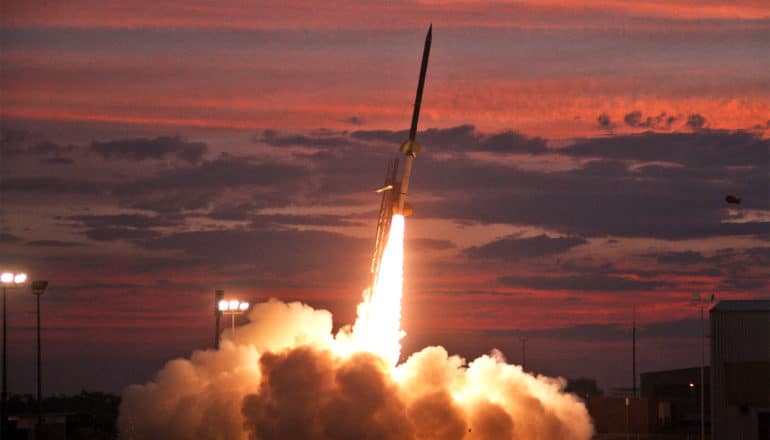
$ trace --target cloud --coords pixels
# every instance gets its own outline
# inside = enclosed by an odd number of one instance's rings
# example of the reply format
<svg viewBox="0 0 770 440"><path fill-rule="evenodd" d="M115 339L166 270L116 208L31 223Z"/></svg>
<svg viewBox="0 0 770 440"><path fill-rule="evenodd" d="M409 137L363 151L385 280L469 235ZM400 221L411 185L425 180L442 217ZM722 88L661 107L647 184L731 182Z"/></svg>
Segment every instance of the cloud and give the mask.
<svg viewBox="0 0 770 440"><path fill-rule="evenodd" d="M20 241L24 241L19 237L9 233L4 232L0 233L0 243L12 244L22 242Z"/></svg>
<svg viewBox="0 0 770 440"><path fill-rule="evenodd" d="M253 274L264 273L292 278L292 282L297 281L302 274L314 274L318 281L337 285L360 286L368 273L368 268L371 241L325 231L288 229L274 229L269 227L255 230L245 229L230 229L177 232L141 240L141 245L146 249L156 251L175 251L180 257L215 267L226 267L234 265L247 264Z"/></svg>
<svg viewBox="0 0 770 440"><path fill-rule="evenodd" d="M542 154L548 151L546 139L539 137L530 137L518 132L509 130L489 134L480 132L472 125L467 124L446 128L431 128L418 132L417 138L419 143L427 150L438 153L453 152L486 152L506 154ZM408 131L372 130L365 131L361 130L351 133L351 138L371 142L380 142L397 146L407 139Z"/></svg>
<svg viewBox="0 0 770 440"><path fill-rule="evenodd" d="M9 191L36 193L43 195L48 194L80 194L89 195L102 194L106 193L108 188L103 184L99 182L82 180L78 179L50 177L31 177L27 178L12 178L3 180L4 190Z"/></svg>
<svg viewBox="0 0 770 440"><path fill-rule="evenodd" d="M102 142L95 141L90 144L89 151L99 155L105 160L124 159L138 161L163 159L171 157L190 163L199 163L207 150L206 144L199 142L192 142L186 141L179 137L160 136L152 139L146 138L125 139Z"/></svg>
<svg viewBox="0 0 770 440"><path fill-rule="evenodd" d="M361 126L365 124L365 119L359 116L352 116L347 118L344 121L352 125L359 126Z"/></svg>
<svg viewBox="0 0 770 440"><path fill-rule="evenodd" d="M83 246L83 243L69 241L51 240L36 240L25 243L30 246L41 247L74 247Z"/></svg>
<svg viewBox="0 0 770 440"><path fill-rule="evenodd" d="M151 216L140 214L116 214L114 215L81 215L62 217L62 220L69 221L78 226L84 228L82 232L90 239L96 241L108 241L123 240L137 242L161 236L157 228L175 226L180 225L181 219L174 219L169 217Z"/></svg>
<svg viewBox="0 0 770 440"><path fill-rule="evenodd" d="M662 112L657 115L644 117L641 111L636 110L628 113L624 117L624 123L629 127L650 129L665 130L669 130L672 126L680 117L673 115L669 115L665 112Z"/></svg>
<svg viewBox="0 0 770 440"><path fill-rule="evenodd" d="M609 114L605 113L601 113L597 118L597 123L600 129L607 130L611 130L615 128L615 124L613 123Z"/></svg>
<svg viewBox="0 0 770 440"><path fill-rule="evenodd" d="M708 260L700 252L692 251L670 251L655 255L656 261L661 264L667 264L690 265L704 262Z"/></svg>
<svg viewBox="0 0 770 440"><path fill-rule="evenodd" d="M669 282L638 280L617 276L613 276L602 274L585 274L578 275L547 277L543 276L506 276L497 278L501 285L512 287L525 288L536 290L585 291L621 292L632 291L646 291L658 289L669 285Z"/></svg>
<svg viewBox="0 0 770 440"><path fill-rule="evenodd" d="M496 134L485 138L478 146L478 150L483 151L502 153L518 153L541 154L547 152L547 143L545 139L538 137L529 137L517 132L509 131Z"/></svg>
<svg viewBox="0 0 770 440"><path fill-rule="evenodd" d="M172 189L181 190L200 190L228 188L232 189L242 187L284 185L288 188L292 187L292 182L309 175L309 170L302 166L223 154L215 160L205 161L194 167L181 167L159 173L150 177L130 182L118 187L117 191L130 192L136 191L149 192Z"/></svg>
<svg viewBox="0 0 770 440"><path fill-rule="evenodd" d="M707 127L707 122L706 118L701 115L696 113L697 114L690 114L687 119L686 125L694 130L699 130Z"/></svg>
<svg viewBox="0 0 770 440"><path fill-rule="evenodd" d="M525 258L534 258L544 256L552 255L564 252L574 247L588 243L585 239L578 237L550 237L546 235L539 235L539 236L524 238L519 238L512 236L490 242L480 246L475 246L464 250L464 254L471 258L507 260L515 260Z"/></svg>
<svg viewBox="0 0 770 440"><path fill-rule="evenodd" d="M612 341L626 339L631 332L627 325L616 323L604 323L600 324L592 323L588 323L556 328L531 330L516 329L486 330L483 334L494 337L506 337L525 336L533 338L550 338L574 340Z"/></svg>
<svg viewBox="0 0 770 440"><path fill-rule="evenodd" d="M457 246L452 241L439 239L419 238L415 238L413 239L408 239L406 243L406 248L413 252L438 251L453 249Z"/></svg>
<svg viewBox="0 0 770 440"><path fill-rule="evenodd" d="M360 144L343 133L322 131L312 134L295 134L283 133L273 130L264 130L261 137L257 137L252 140L264 143L271 146L277 147L294 146L324 148L347 147Z"/></svg>
<svg viewBox="0 0 770 440"><path fill-rule="evenodd" d="M649 132L601 138L596 138L579 141L560 150L561 154L580 158L592 157L604 159L635 160L654 162L669 162L697 168L708 168L715 169L732 165L754 167L768 163L767 151L770 146L770 140L759 137L752 133L744 131L705 130L692 133L661 133Z"/></svg>
<svg viewBox="0 0 770 440"><path fill-rule="evenodd" d="M550 338L564 340L609 341L629 340L631 336L631 322L614 323L587 323L555 328L530 330L522 329L510 329L486 330L483 334L495 337L510 337L525 336L533 338ZM642 338L669 339L678 338L700 338L700 319L685 318L676 320L652 322L644 324L638 324L637 337Z"/></svg>

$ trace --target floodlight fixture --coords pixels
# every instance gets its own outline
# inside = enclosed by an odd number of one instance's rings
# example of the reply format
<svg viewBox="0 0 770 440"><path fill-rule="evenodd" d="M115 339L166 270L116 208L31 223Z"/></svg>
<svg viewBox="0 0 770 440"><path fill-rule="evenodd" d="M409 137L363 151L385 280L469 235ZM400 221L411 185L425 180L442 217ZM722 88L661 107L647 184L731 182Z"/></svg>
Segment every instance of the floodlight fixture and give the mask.
<svg viewBox="0 0 770 440"><path fill-rule="evenodd" d="M31 287L34 295L42 295L45 291L48 285L48 281L44 280L36 280L31 283Z"/></svg>

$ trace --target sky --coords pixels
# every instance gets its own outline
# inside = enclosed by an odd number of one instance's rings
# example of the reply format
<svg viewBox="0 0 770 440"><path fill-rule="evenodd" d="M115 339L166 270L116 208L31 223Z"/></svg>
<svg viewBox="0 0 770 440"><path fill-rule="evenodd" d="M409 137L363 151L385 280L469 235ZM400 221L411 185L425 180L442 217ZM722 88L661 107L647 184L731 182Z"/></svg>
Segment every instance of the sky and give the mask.
<svg viewBox="0 0 770 440"><path fill-rule="evenodd" d="M715 293L718 299L770 298L770 5L763 1L654 0L394 1L131 2L74 0L66 3L10 0L2 3L0 266L51 282L42 300L45 392L119 391L128 384L146 382L167 360L213 344L213 290L252 301L298 300L333 312L336 326L352 322L367 279L379 200L375 192L408 129L425 32L433 23L433 42L418 136L423 149L415 161L410 197L416 211L407 221L404 312L405 354L436 343L469 358L498 347L513 362L521 362L521 337L527 337L527 368L549 375L596 378L606 391L631 385L631 322L638 321L638 372L687 367L699 364L699 313L691 295ZM25 290L8 291L10 392L34 391L34 297ZM740 205L725 204L727 193L742 197Z"/></svg>

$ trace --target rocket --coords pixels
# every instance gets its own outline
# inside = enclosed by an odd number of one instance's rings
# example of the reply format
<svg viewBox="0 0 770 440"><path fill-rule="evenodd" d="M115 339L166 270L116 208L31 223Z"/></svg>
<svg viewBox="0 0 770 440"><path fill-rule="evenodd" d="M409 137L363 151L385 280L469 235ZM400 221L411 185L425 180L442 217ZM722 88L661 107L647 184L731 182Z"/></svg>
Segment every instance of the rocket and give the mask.
<svg viewBox="0 0 770 440"><path fill-rule="evenodd" d="M371 266L371 272L374 278L379 270L380 259L389 235L392 216L397 213L408 217L414 209L406 202L414 159L420 150L420 146L416 141L417 128L432 38L432 24L428 30L425 41L417 89L408 139L400 147L400 152L404 154L404 166L399 181L398 176L398 158L390 161L387 169L384 186L375 191L382 194L382 198L378 220L375 250Z"/></svg>

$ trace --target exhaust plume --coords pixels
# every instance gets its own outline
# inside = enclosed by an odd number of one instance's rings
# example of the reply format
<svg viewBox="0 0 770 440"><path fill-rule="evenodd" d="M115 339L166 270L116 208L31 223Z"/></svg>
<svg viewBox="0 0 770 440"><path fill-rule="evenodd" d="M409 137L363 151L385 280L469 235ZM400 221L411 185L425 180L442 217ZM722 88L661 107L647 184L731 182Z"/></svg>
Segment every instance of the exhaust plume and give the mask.
<svg viewBox="0 0 770 440"><path fill-rule="evenodd" d="M176 359L166 364L151 383L129 386L123 394L118 423L121 439L242 439L267 440L290 439L497 440L501 439L589 440L594 431L585 406L575 395L563 393L565 381L525 373L520 366L507 364L501 353L495 350L468 363L462 357L449 355L443 347L426 347L398 365L403 334L400 324L403 265L404 218L399 215L393 217L391 230L374 288L364 292L355 324L332 334L332 314L297 302L285 303L274 299L254 306L248 315L249 322L224 337L219 350L195 351L189 359Z"/></svg>

